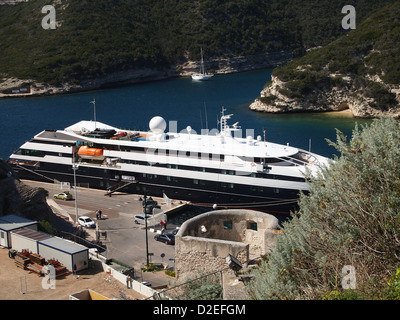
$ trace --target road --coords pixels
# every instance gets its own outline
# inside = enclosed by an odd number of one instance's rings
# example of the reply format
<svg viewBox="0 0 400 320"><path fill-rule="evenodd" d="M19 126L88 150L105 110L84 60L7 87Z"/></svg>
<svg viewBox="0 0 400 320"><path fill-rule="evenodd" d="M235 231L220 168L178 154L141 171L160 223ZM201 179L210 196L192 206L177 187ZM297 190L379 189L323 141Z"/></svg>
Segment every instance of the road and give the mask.
<svg viewBox="0 0 400 320"><path fill-rule="evenodd" d="M146 233L144 227L134 223L134 215L143 212L142 202L138 200L141 196L132 194L116 193L110 197L105 195L105 191L83 188L77 188L77 198L78 216L86 215L96 221L96 217L95 213L98 209L102 210L102 219L98 221L99 229L102 233L106 232L106 238L102 235L101 240L106 246L106 250L104 254L107 258L113 258L131 266L138 270L146 264ZM154 240L155 233L148 231L148 251L150 254L150 262L159 263L165 262L170 266L174 266L175 247ZM75 222L76 218L75 201L54 200L58 207L64 214L68 214ZM53 194L61 192L60 186L55 184L24 180L23 182L28 185L34 187L41 187L49 191L49 199L53 199ZM155 199L163 210L167 209L162 199L156 198ZM177 226L173 225L168 225L167 231L171 231ZM75 197L75 192L73 189L69 192ZM145 273L142 278L146 278ZM162 253L166 256L161 257Z"/></svg>

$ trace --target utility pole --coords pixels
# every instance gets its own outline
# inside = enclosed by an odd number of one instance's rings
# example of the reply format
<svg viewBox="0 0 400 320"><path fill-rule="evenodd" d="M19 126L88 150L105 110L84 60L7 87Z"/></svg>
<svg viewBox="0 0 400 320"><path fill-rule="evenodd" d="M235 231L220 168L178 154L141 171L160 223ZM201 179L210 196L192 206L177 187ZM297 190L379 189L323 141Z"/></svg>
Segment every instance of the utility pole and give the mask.
<svg viewBox="0 0 400 320"><path fill-rule="evenodd" d="M148 246L148 237L147 222L146 205L146 199L147 197L145 193L144 195L144 199L143 203L144 213L145 226L146 242L146 267L150 266L149 265L149 261Z"/></svg>
<svg viewBox="0 0 400 320"><path fill-rule="evenodd" d="M76 146L73 147L73 152L72 156L73 160L73 172L74 182L75 200L75 210L76 220L76 224L78 224L78 214L77 197L76 179L76 164L75 160L76 154Z"/></svg>

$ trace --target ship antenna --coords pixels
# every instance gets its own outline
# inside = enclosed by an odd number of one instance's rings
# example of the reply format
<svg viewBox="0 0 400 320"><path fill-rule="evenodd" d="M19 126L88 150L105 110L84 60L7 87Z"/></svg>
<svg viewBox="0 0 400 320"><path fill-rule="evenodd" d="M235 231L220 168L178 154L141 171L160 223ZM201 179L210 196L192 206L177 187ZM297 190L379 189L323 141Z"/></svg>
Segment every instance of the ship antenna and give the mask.
<svg viewBox="0 0 400 320"><path fill-rule="evenodd" d="M204 101L205 115L206 129L208 133L208 124L207 109L206 104Z"/></svg>
<svg viewBox="0 0 400 320"><path fill-rule="evenodd" d="M95 102L95 98L93 98L93 101L89 102L93 104L94 114L95 129L97 128L96 115L96 109Z"/></svg>

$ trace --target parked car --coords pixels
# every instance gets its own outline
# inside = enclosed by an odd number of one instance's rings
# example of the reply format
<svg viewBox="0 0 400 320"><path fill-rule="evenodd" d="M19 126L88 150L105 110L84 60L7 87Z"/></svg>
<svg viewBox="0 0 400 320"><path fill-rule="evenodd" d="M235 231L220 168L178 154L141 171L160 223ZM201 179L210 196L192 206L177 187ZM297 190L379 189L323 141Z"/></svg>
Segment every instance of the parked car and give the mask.
<svg viewBox="0 0 400 320"><path fill-rule="evenodd" d="M64 200L72 200L72 195L68 192L62 192L60 193L54 194L54 198Z"/></svg>
<svg viewBox="0 0 400 320"><path fill-rule="evenodd" d="M152 285L152 284L148 282L143 281L140 283L146 286L151 287Z"/></svg>
<svg viewBox="0 0 400 320"><path fill-rule="evenodd" d="M146 201L143 200L142 203L143 207L147 206L151 205L149 206L157 207L158 205L157 201L156 201L151 197L150 197L146 199Z"/></svg>
<svg viewBox="0 0 400 320"><path fill-rule="evenodd" d="M138 214L134 216L134 222L137 224L145 224L145 214ZM147 214L146 216L147 220L149 217Z"/></svg>
<svg viewBox="0 0 400 320"><path fill-rule="evenodd" d="M85 216L82 216L78 218L78 221L79 225L89 228L95 228L96 225L94 221L89 217Z"/></svg>
<svg viewBox="0 0 400 320"><path fill-rule="evenodd" d="M169 233L165 234L158 234L154 236L154 239L157 241L163 242L167 244L174 245L175 243L175 236L173 234Z"/></svg>

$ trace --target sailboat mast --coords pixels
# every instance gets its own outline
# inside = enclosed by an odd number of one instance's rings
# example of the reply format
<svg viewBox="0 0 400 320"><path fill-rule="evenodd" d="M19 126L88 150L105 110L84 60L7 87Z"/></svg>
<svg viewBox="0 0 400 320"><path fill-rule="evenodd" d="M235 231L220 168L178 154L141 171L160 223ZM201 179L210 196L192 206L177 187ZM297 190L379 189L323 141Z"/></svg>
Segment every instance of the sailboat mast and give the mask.
<svg viewBox="0 0 400 320"><path fill-rule="evenodd" d="M201 65L200 72L203 76L205 74L204 63L203 54L202 47L201 49Z"/></svg>

